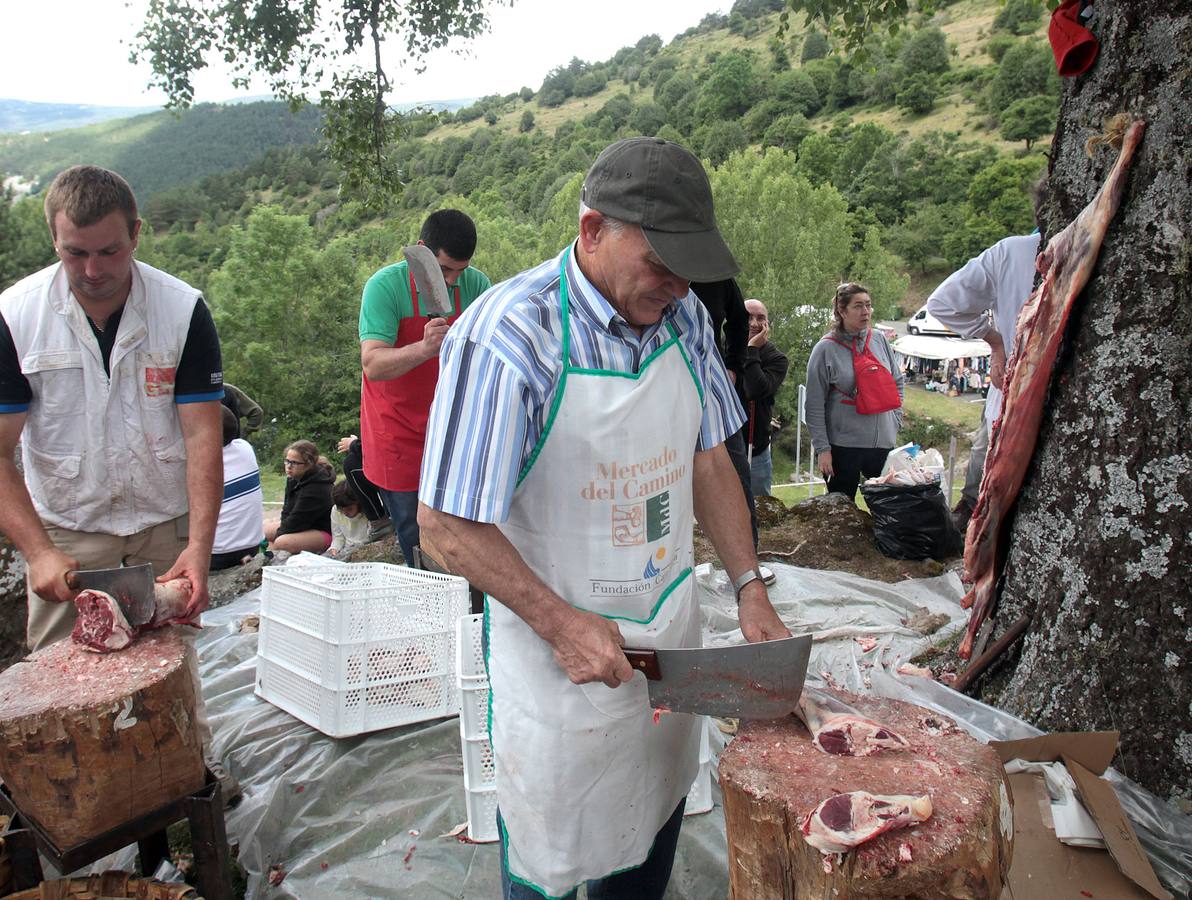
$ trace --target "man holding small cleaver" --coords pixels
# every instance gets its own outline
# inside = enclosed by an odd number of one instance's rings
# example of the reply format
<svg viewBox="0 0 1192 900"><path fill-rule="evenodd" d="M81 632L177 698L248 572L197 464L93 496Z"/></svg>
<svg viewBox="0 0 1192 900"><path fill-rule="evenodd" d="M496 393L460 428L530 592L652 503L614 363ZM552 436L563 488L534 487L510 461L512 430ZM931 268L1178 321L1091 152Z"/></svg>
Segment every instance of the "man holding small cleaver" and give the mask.
<svg viewBox="0 0 1192 900"><path fill-rule="evenodd" d="M364 286L359 319L362 370L360 434L365 476L380 489L407 565L413 565L413 549L418 546L417 495L428 413L439 374L439 349L451 324L491 283L486 275L469 265L477 243L476 228L471 218L459 210L447 209L433 212L422 225L418 244L404 248L405 260L377 271Z"/></svg>
<svg viewBox="0 0 1192 900"><path fill-rule="evenodd" d="M487 651L504 898L571 897L584 881L590 897L658 900L667 888L687 793L698 770L699 714L789 715L801 690L811 638L790 638L757 571L746 505L723 440L742 426L743 413L718 354L707 314L689 288L689 280L714 281L734 275L739 268L716 227L709 181L698 159L679 145L653 138L631 138L604 149L583 182L578 239L552 259L499 285L457 323L443 344L443 373L431 413L419 500L422 533L448 567L485 591ZM712 541L735 587L745 645L720 651L700 650L700 617L692 571L694 518Z"/></svg>

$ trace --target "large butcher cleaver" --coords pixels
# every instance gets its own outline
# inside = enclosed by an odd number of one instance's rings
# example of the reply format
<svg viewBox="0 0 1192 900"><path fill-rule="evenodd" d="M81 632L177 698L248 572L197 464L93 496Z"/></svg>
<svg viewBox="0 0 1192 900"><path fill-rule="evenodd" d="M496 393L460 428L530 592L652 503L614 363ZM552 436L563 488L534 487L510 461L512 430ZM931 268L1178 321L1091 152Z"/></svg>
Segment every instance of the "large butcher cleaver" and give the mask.
<svg viewBox="0 0 1192 900"><path fill-rule="evenodd" d="M418 293L421 306L428 315L434 317L448 317L454 314L455 310L438 260L428 247L419 243L402 248Z"/></svg>
<svg viewBox="0 0 1192 900"><path fill-rule="evenodd" d="M67 571L66 580L69 587L76 590L97 590L108 594L114 598L129 624L135 628L147 623L153 618L155 611L154 577L151 563L107 569Z"/></svg>
<svg viewBox="0 0 1192 900"><path fill-rule="evenodd" d="M624 649L630 664L646 675L650 702L654 708L695 714L752 719L780 718L795 712L802 691L812 646L812 635L800 635L783 639L719 647L684 649Z"/></svg>

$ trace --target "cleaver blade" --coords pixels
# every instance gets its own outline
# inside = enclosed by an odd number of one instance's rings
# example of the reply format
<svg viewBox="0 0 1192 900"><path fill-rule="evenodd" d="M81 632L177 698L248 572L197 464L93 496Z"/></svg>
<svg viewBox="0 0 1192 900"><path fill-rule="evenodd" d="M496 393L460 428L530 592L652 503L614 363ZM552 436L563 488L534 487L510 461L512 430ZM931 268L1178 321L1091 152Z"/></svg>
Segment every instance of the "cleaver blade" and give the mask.
<svg viewBox="0 0 1192 900"><path fill-rule="evenodd" d="M439 262L434 253L425 245L415 244L403 248L403 253L407 262L417 290L422 308L430 317L448 317L454 314L454 309Z"/></svg>
<svg viewBox="0 0 1192 900"><path fill-rule="evenodd" d="M66 580L70 589L103 591L113 597L130 625L136 628L151 621L155 612L154 577L151 563L107 569L85 570L74 570L67 573Z"/></svg>
<svg viewBox="0 0 1192 900"><path fill-rule="evenodd" d="M707 648L673 649L624 649L630 664L646 676L650 702L654 708L694 714L751 719L779 718L795 712L803 687L812 645L812 635L799 636L762 642Z"/></svg>

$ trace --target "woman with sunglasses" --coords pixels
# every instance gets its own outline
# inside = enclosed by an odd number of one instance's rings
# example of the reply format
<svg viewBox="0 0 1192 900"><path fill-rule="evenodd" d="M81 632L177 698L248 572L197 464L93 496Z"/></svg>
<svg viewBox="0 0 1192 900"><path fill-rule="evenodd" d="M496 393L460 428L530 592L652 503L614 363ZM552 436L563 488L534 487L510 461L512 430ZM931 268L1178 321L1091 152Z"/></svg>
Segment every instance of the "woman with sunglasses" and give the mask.
<svg viewBox="0 0 1192 900"><path fill-rule="evenodd" d="M330 547L332 540L330 518L334 472L329 462L320 455L315 444L305 440L299 440L289 445L285 450L283 462L287 478L280 522L270 523L265 528L270 551L286 551L292 553L307 551L321 554Z"/></svg>
<svg viewBox="0 0 1192 900"><path fill-rule="evenodd" d="M902 418L903 373L884 335L870 327L874 308L867 288L851 282L838 285L833 304L834 328L814 346L808 364L806 402L806 415L818 464L830 492L838 492L854 499L861 476L880 475L888 453L895 445Z"/></svg>

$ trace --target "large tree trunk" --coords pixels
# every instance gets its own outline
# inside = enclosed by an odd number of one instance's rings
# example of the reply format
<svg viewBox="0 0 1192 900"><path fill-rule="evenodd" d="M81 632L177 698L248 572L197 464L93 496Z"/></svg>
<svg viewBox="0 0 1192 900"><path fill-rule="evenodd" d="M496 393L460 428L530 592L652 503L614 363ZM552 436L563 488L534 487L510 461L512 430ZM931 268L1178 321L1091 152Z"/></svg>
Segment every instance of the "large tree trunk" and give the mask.
<svg viewBox="0 0 1192 900"><path fill-rule="evenodd" d="M985 688L983 699L1048 729L1118 729L1123 733L1117 769L1164 798L1192 798L1192 408L1192 228L1192 149L1189 145L1192 98L1192 12L1187 4L1158 4L1141 0L1097 0L1094 30L1101 42L1101 54L1090 74L1067 81L1053 151L1052 171L1041 225L1048 236L1065 227L1098 190L1117 154L1102 145L1090 160L1084 145L1108 117L1124 111L1149 122L1119 212L1108 233L1091 282L1078 302L1057 365L1039 443L1013 522L995 634L1025 613L1033 617L1028 638Z"/></svg>

